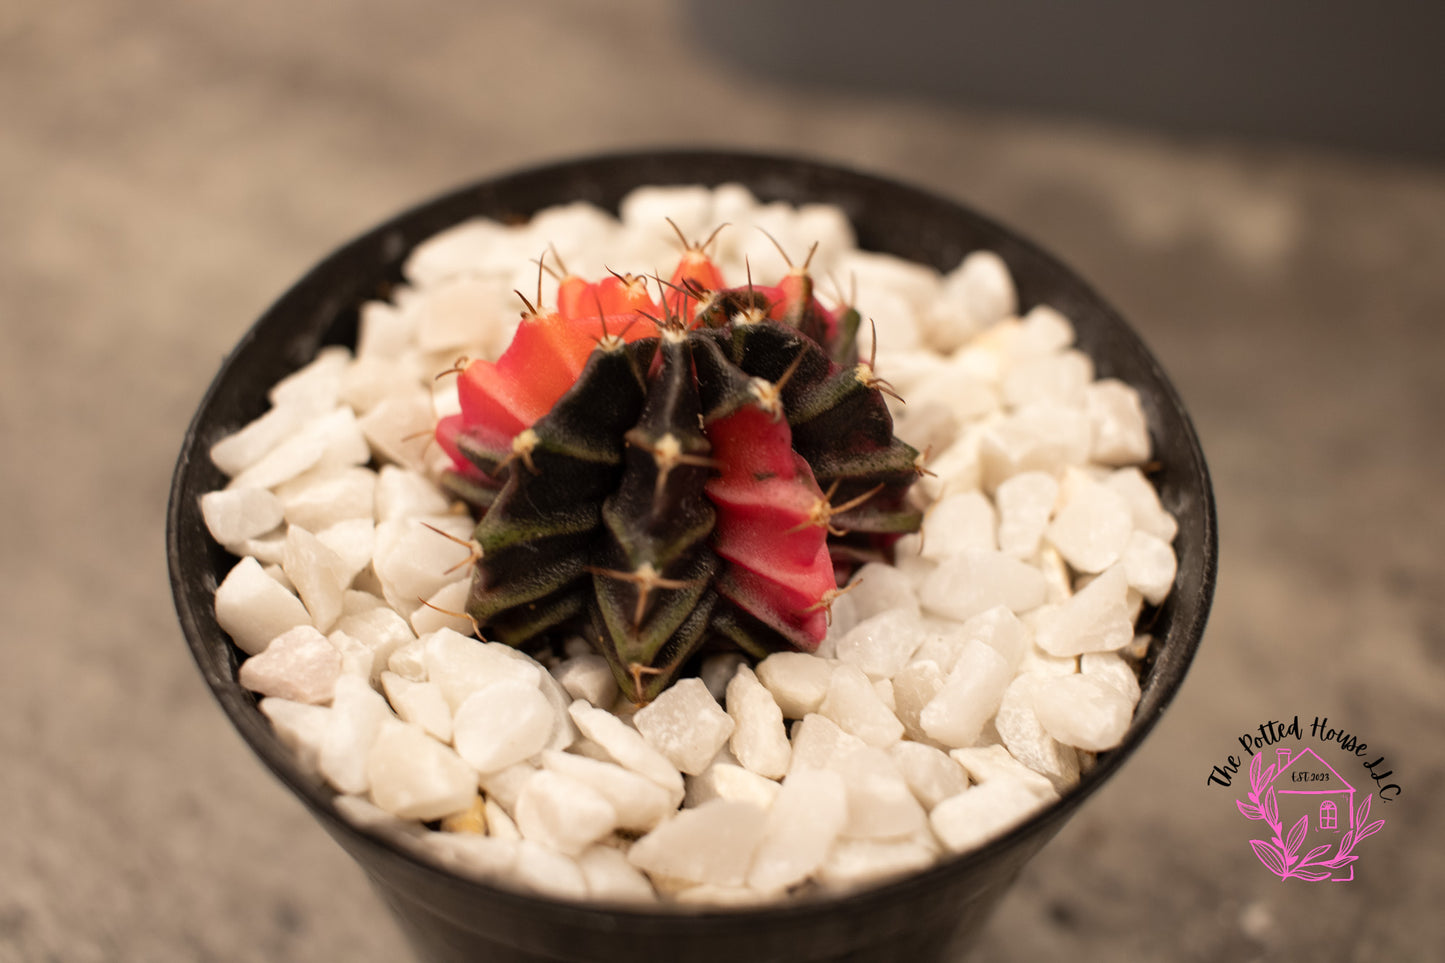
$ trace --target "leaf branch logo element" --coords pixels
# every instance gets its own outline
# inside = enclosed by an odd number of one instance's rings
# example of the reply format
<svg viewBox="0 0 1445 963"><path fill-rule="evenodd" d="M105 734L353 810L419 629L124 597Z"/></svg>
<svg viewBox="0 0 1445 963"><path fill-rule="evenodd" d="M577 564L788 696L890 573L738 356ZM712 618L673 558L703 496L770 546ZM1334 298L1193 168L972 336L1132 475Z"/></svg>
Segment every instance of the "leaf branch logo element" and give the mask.
<svg viewBox="0 0 1445 963"><path fill-rule="evenodd" d="M1236 800L1237 809L1248 819L1265 822L1273 834L1269 839L1251 839L1250 844L1258 860L1281 880L1293 878L1316 882L1333 878L1335 871L1350 865L1359 858L1353 852L1360 842L1379 831L1384 823L1383 818L1368 824L1371 796L1367 794L1354 811L1352 828L1343 833L1336 848L1328 843L1316 846L1300 855L1300 850L1308 832L1309 815L1301 815L1285 834L1280 816L1277 794L1273 782L1279 770L1275 763L1265 767L1263 754L1254 755L1249 771L1251 788L1246 801Z"/></svg>

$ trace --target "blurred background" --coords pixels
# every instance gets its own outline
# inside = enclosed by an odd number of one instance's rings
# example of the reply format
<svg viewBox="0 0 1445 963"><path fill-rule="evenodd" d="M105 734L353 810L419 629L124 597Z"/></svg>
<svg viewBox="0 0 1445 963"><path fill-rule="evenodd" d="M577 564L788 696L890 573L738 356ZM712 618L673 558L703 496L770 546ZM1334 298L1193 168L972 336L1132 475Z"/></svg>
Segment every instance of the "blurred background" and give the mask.
<svg viewBox="0 0 1445 963"><path fill-rule="evenodd" d="M1430 958L1445 942L1435 794L1445 789L1445 620L1441 602L1445 399L1445 77L1439 64L1440 8L1420 3L1143 5L869 3L532 0L528 4L334 1L5 3L0 6L0 397L4 664L0 679L0 961L393 961L405 946L360 872L246 751L204 689L175 624L164 565L163 512L170 473L188 420L221 359L268 303L331 248L409 204L471 179L557 157L657 144L803 152L925 185L1006 222L1071 262L1134 322L1190 404L1215 476L1221 523L1221 574L1211 626L1189 682L1144 749L1026 870L972 958L995 960L1357 960ZM1387 757L1403 790L1350 886L1281 883L1255 863L1229 795L1204 783L1246 729L1293 713L1328 716Z"/></svg>

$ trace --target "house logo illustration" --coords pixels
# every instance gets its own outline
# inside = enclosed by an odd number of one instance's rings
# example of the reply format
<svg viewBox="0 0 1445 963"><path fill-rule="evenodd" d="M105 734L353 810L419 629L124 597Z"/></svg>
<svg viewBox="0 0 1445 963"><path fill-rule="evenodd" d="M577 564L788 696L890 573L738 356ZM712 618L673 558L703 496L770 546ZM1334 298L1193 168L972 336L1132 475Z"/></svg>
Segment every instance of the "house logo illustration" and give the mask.
<svg viewBox="0 0 1445 963"><path fill-rule="evenodd" d="M1296 750L1276 747L1270 760L1268 751L1255 754L1249 767L1250 789L1246 798L1235 800L1239 812L1251 821L1263 821L1272 835L1249 840L1258 860L1280 879L1299 879L1311 882L1346 882L1354 879L1355 850L1362 841L1380 830L1385 820L1369 821L1372 793L1358 791L1311 748Z"/></svg>

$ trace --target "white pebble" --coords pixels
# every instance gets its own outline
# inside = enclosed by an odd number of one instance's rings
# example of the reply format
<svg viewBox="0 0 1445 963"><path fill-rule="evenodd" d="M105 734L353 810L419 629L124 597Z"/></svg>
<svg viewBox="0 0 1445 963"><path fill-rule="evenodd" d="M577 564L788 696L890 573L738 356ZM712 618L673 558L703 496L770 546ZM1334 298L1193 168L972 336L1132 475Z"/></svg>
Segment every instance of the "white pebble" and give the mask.
<svg viewBox="0 0 1445 963"><path fill-rule="evenodd" d="M1084 393L1085 408L1094 424L1093 460L1108 465L1126 465L1143 463L1149 459L1151 450L1147 424L1138 393L1133 387L1115 379L1103 379L1086 386Z"/></svg>
<svg viewBox="0 0 1445 963"><path fill-rule="evenodd" d="M926 810L931 810L940 802L967 789L969 785L968 777L960 765L946 753L934 747L911 741L900 741L887 750L915 797Z"/></svg>
<svg viewBox="0 0 1445 963"><path fill-rule="evenodd" d="M391 393L397 384L417 381L417 374L413 365L403 360L374 356L359 358L350 365L342 376L340 400L359 415L363 415Z"/></svg>
<svg viewBox="0 0 1445 963"><path fill-rule="evenodd" d="M1138 702L1141 696L1141 690L1136 671L1116 652L1094 652L1081 655L1079 661L1081 673L1111 686L1125 698L1131 710Z"/></svg>
<svg viewBox="0 0 1445 963"><path fill-rule="evenodd" d="M563 661L552 673L568 694L574 699L582 699L594 706L604 708L614 704L620 692L607 660L602 656L591 652Z"/></svg>
<svg viewBox="0 0 1445 963"><path fill-rule="evenodd" d="M948 494L929 510L923 526L924 535L923 556L937 560L964 551L992 551L997 549L997 516L993 505L986 496L976 491Z"/></svg>
<svg viewBox="0 0 1445 963"><path fill-rule="evenodd" d="M463 703L474 694L492 686L505 683L538 690L543 671L537 663L513 658L508 647L498 643L485 643L449 629L441 629L425 637L425 661L427 678L440 684L444 696L455 712L459 712Z"/></svg>
<svg viewBox="0 0 1445 963"><path fill-rule="evenodd" d="M869 746L884 748L898 741L903 736L903 726L894 714L880 699L867 676L855 666L843 664L837 667L830 680L828 692L819 709L820 714L834 721L841 729L856 736Z"/></svg>
<svg viewBox="0 0 1445 963"><path fill-rule="evenodd" d="M851 837L880 838L906 836L926 826L926 815L891 756L881 749L866 746L844 750L834 759L831 769L841 775L846 786L847 804L847 821L842 834Z"/></svg>
<svg viewBox="0 0 1445 963"><path fill-rule="evenodd" d="M392 465L386 465L381 468L375 482L373 508L376 520L380 522L401 519L446 514L449 507L446 497L422 473Z"/></svg>
<svg viewBox="0 0 1445 963"><path fill-rule="evenodd" d="M329 721L330 710L322 706L312 705L274 697L261 699L259 706L262 713L269 719L281 741L296 754L303 767L317 772L320 750Z"/></svg>
<svg viewBox="0 0 1445 963"><path fill-rule="evenodd" d="M351 582L352 574L345 561L310 532L293 524L287 531L282 567L290 581L294 584L316 627L324 632L329 632L341 615L343 594Z"/></svg>
<svg viewBox="0 0 1445 963"><path fill-rule="evenodd" d="M1053 546L1044 543L1040 548L1032 563L1038 568L1044 579L1045 585L1045 606L1065 601L1073 595L1072 577L1067 564Z"/></svg>
<svg viewBox="0 0 1445 963"><path fill-rule="evenodd" d="M924 640L925 628L915 606L885 610L862 620L836 642L835 658L844 663L855 666L874 679L887 679L898 673L908 662Z"/></svg>
<svg viewBox="0 0 1445 963"><path fill-rule="evenodd" d="M351 359L351 351L345 347L329 346L320 349L313 360L298 370L284 377L268 390L268 400L276 407L292 406L322 411L332 408L338 403L341 378Z"/></svg>
<svg viewBox="0 0 1445 963"><path fill-rule="evenodd" d="M236 488L210 492L200 497L200 506L204 520L213 538L222 545L236 545L246 540L267 534L282 521L283 513L280 501L271 491L261 488Z"/></svg>
<svg viewBox="0 0 1445 963"><path fill-rule="evenodd" d="M689 240L700 239L713 229L713 194L708 188L699 186L671 187L645 186L634 189L623 198L619 205L619 215L622 223L628 230L654 232L675 240L665 219L670 218Z"/></svg>
<svg viewBox="0 0 1445 963"><path fill-rule="evenodd" d="M782 713L773 697L747 666L741 666L729 683L726 694L726 708L736 725L729 744L732 752L743 766L760 775L774 779L781 778L788 771L790 747L784 727Z"/></svg>
<svg viewBox="0 0 1445 963"><path fill-rule="evenodd" d="M429 821L467 810L477 797L476 773L448 747L437 741L417 726L393 720L386 720L380 729L367 757L367 774L372 798L380 808L402 818Z"/></svg>
<svg viewBox="0 0 1445 963"><path fill-rule="evenodd" d="M810 714L793 725L789 775L808 769L825 769L831 767L840 754L866 745L861 739L843 730L832 720L820 714Z"/></svg>
<svg viewBox="0 0 1445 963"><path fill-rule="evenodd" d="M1075 333L1070 320L1053 307L1046 305L1035 305L1020 321L1019 346L1025 354L1034 355L1060 351L1071 346L1075 340Z"/></svg>
<svg viewBox="0 0 1445 963"><path fill-rule="evenodd" d="M524 887L546 896L570 900L581 900L587 895L586 879L574 860L545 846L523 838L518 844L516 861L512 878Z"/></svg>
<svg viewBox="0 0 1445 963"><path fill-rule="evenodd" d="M311 616L300 600L266 574L257 559L247 556L231 569L216 591L215 606L217 621L242 651L252 655L261 653L274 638L297 626L313 624Z"/></svg>
<svg viewBox="0 0 1445 963"><path fill-rule="evenodd" d="M1045 731L1061 743L1089 751L1103 751L1117 746L1127 730L1132 717L1133 705L1116 688L1101 680L1084 674L1043 678L1034 691L1034 709Z"/></svg>
<svg viewBox="0 0 1445 963"><path fill-rule="evenodd" d="M1129 585L1140 592L1145 599L1152 604L1161 604L1172 588L1177 569L1177 561L1172 547L1154 535L1140 531L1133 531L1122 557L1122 566Z"/></svg>
<svg viewBox="0 0 1445 963"><path fill-rule="evenodd" d="M746 803L717 799L691 810L683 810L634 843L628 854L629 862L646 872L695 882L729 886L742 886L766 826L765 812Z"/></svg>
<svg viewBox="0 0 1445 963"><path fill-rule="evenodd" d="M951 750L949 755L968 775L973 783L982 785L997 781L1014 783L1026 789L1043 801L1052 801L1059 795L1046 777L1028 768L1012 756L1005 746L998 744L985 745Z"/></svg>
<svg viewBox="0 0 1445 963"><path fill-rule="evenodd" d="M850 588L845 598L849 599L856 619L860 621L889 610L912 608L916 610L918 606L914 585L905 575L892 566L874 562L862 566L850 581Z"/></svg>
<svg viewBox="0 0 1445 963"><path fill-rule="evenodd" d="M840 839L817 874L818 880L826 886L841 889L850 889L863 885L877 883L927 868L935 862L938 854L938 844L926 842L916 836L903 839Z"/></svg>
<svg viewBox="0 0 1445 963"><path fill-rule="evenodd" d="M923 476L917 484L928 499L937 499L950 493L977 489L981 485L983 476L982 447L984 439L995 423L992 418L966 427L952 445L929 459L925 464L931 474Z"/></svg>
<svg viewBox="0 0 1445 963"><path fill-rule="evenodd" d="M1027 611L1044 602L1045 584L1038 570L1024 562L1000 552L966 551L941 560L937 569L924 579L919 595L925 609L963 622L1001 602L1016 614Z"/></svg>
<svg viewBox="0 0 1445 963"><path fill-rule="evenodd" d="M434 833L427 832L416 843L425 855L433 858L444 867L461 875L493 883L499 883L509 878L516 868L519 850L518 837L481 836L476 834Z"/></svg>
<svg viewBox="0 0 1445 963"><path fill-rule="evenodd" d="M618 823L618 815L612 804L600 793L585 783L545 769L527 782L519 797L516 808L516 823L524 839L531 839L564 854L575 856L599 839L611 833Z"/></svg>
<svg viewBox="0 0 1445 963"><path fill-rule="evenodd" d="M835 841L848 822L848 805L844 780L840 775L828 771L806 770L788 777L767 815L764 832L747 875L748 886L764 892L780 892L808 878L822 865Z"/></svg>
<svg viewBox="0 0 1445 963"><path fill-rule="evenodd" d="M242 663L237 677L242 686L257 693L310 704L330 703L336 682L342 671L342 656L335 646L312 626L298 626L277 637L265 650Z"/></svg>
<svg viewBox="0 0 1445 963"><path fill-rule="evenodd" d="M391 658L404 646L413 643L415 639L406 621L389 607L383 605L341 616L333 631L342 632L363 643L372 651L374 658L373 684L379 683L381 672L390 667ZM424 649L419 648L413 651L417 657L417 664L411 672L393 671L413 681L426 681L425 667L420 658ZM348 593L343 598L343 611L346 605L346 599L360 593Z"/></svg>
<svg viewBox="0 0 1445 963"><path fill-rule="evenodd" d="M500 681L474 692L458 707L453 722L453 740L459 755L480 772L494 772L536 755L546 747L556 725L556 718L550 705L535 683L529 684L512 681Z"/></svg>
<svg viewBox="0 0 1445 963"><path fill-rule="evenodd" d="M512 842L520 842L522 837L514 821L510 815L496 799L488 798L484 805L485 820L488 828L489 838Z"/></svg>
<svg viewBox="0 0 1445 963"><path fill-rule="evenodd" d="M1092 425L1087 415L1080 410L1050 403L1037 403L1021 408L983 429L978 450L982 484L990 491L1009 478L1024 471L1037 470L1052 474L1060 472L1067 466L1087 463L1092 442Z"/></svg>
<svg viewBox="0 0 1445 963"><path fill-rule="evenodd" d="M359 360L380 358L389 359L399 358L413 348L416 320L393 304L381 301L369 301L361 305L356 353ZM403 285L397 293L410 290ZM430 241L424 241L420 247L426 246Z"/></svg>
<svg viewBox="0 0 1445 963"><path fill-rule="evenodd" d="M369 453L351 409L343 409L309 420L285 440L233 479L229 487L236 488L251 487L274 488L323 463L337 465L366 463Z"/></svg>
<svg viewBox="0 0 1445 963"><path fill-rule="evenodd" d="M324 777L339 791L360 795L369 789L367 769L368 755L383 723L394 717L385 699L365 681L350 675L342 675L337 679L328 728L319 755L319 768Z"/></svg>
<svg viewBox="0 0 1445 963"><path fill-rule="evenodd" d="M1078 473L1071 473L1063 487L1061 506L1046 532L1046 536L1072 568L1079 572L1094 573L1102 571L1119 560L1127 546L1132 527L1132 513L1124 498L1111 489Z"/></svg>
<svg viewBox="0 0 1445 963"><path fill-rule="evenodd" d="M314 532L318 532L344 520L362 518L372 520L376 474L369 469L352 466L328 467L307 472L279 486L277 492L287 523Z"/></svg>
<svg viewBox="0 0 1445 963"><path fill-rule="evenodd" d="M469 277L454 277L438 284L427 287L426 293L415 309L417 346L426 352L446 351L484 340L489 316L505 301L509 291L500 281Z"/></svg>
<svg viewBox="0 0 1445 963"><path fill-rule="evenodd" d="M358 576L369 566L374 553L375 539L375 526L370 518L357 518L341 521L315 533L318 541L336 554L341 561L342 567L339 577L348 585L354 585ZM345 613L345 593L343 593L343 616Z"/></svg>
<svg viewBox="0 0 1445 963"><path fill-rule="evenodd" d="M953 852L960 852L977 847L1021 822L1045 804L1035 796L1018 785L1003 781L998 781L971 789L942 802L930 814L930 824L936 836Z"/></svg>
<svg viewBox="0 0 1445 963"><path fill-rule="evenodd" d="M407 722L416 724L439 741L450 744L453 736L452 711L446 701L438 684L431 682L413 682L389 671L382 671L379 676L385 695L399 717Z"/></svg>
<svg viewBox="0 0 1445 963"><path fill-rule="evenodd" d="M1059 484L1053 476L1043 472L1031 471L1021 473L1004 481L998 486L995 496L1000 517L998 536L1000 549L1007 554L1023 559L1031 557L1037 550L1058 498Z"/></svg>
<svg viewBox="0 0 1445 963"><path fill-rule="evenodd" d="M1111 473L1104 482L1108 487L1124 497L1130 508L1135 529L1149 533L1168 543L1172 543L1177 533L1177 521L1162 506L1157 492L1137 467L1126 467Z"/></svg>
<svg viewBox="0 0 1445 963"><path fill-rule="evenodd" d="M1069 407L1083 407L1085 400L1085 393L1094 376L1094 367L1088 356L1076 349L1021 359L1011 367L1002 384L1003 401L1011 407L1016 408L1038 403L1046 403Z"/></svg>
<svg viewBox="0 0 1445 963"><path fill-rule="evenodd" d="M479 218L473 218L442 231L424 240L415 247L404 263L403 274L418 286L431 286L451 277L492 269L511 253L513 230L500 222ZM398 343L411 344L415 334L409 331L404 338L397 338ZM363 335L367 334L367 321L375 321L363 312ZM367 347L368 339L363 336L361 344Z"/></svg>
<svg viewBox="0 0 1445 963"><path fill-rule="evenodd" d="M530 761L524 761L490 772L478 773L477 780L488 800L494 802L509 814L514 812L519 798L526 784L541 770Z"/></svg>
<svg viewBox="0 0 1445 963"><path fill-rule="evenodd" d="M1051 654L1033 644L1025 653L1018 670L1020 674L1053 675L1071 675L1079 671L1079 656L1060 656ZM1057 607L1046 606L1038 611L1042 613Z"/></svg>
<svg viewBox="0 0 1445 963"><path fill-rule="evenodd" d="M1011 674L1016 672L1033 645L1032 633L1025 623L1004 606L999 605L972 617L963 626L962 633L964 641L976 640L987 645L1000 655L1008 666Z"/></svg>
<svg viewBox="0 0 1445 963"><path fill-rule="evenodd" d="M964 645L959 658L944 684L922 712L920 718L921 727L929 737L944 745L955 748L971 745L978 739L986 722L996 713L1013 673L1007 661L992 647L976 639L971 639Z"/></svg>
<svg viewBox="0 0 1445 963"><path fill-rule="evenodd" d="M1009 269L1001 257L990 250L978 250L967 255L956 270L956 275L950 279L955 284L977 329L1013 316L1017 310L1017 296Z"/></svg>
<svg viewBox="0 0 1445 963"><path fill-rule="evenodd" d="M684 789L681 773L669 760L646 742L639 733L607 710L593 707L581 699L572 703L568 711L581 734L596 743L616 762L650 779L666 790L681 794Z"/></svg>
<svg viewBox="0 0 1445 963"><path fill-rule="evenodd" d="M952 619L928 615L924 620L924 640L912 657L912 662L927 661L932 662L946 674L952 669L967 638L963 628L967 623L962 623Z"/></svg>
<svg viewBox="0 0 1445 963"><path fill-rule="evenodd" d="M1133 638L1133 622L1127 600L1128 582L1121 565L1106 571L1065 601L1041 613L1037 619L1035 641L1040 648L1053 655L1068 657L1091 651L1108 651L1120 649Z"/></svg>
<svg viewBox="0 0 1445 963"><path fill-rule="evenodd" d="M228 476L234 478L263 458L284 441L293 436L300 427L322 411L294 405L273 408L252 422L214 444L209 453L213 463Z"/></svg>
<svg viewBox="0 0 1445 963"><path fill-rule="evenodd" d="M778 652L770 655L758 664L755 676L772 694L784 717L788 719L801 719L808 714L817 711L826 695L833 668L828 661L811 654L796 652Z"/></svg>
<svg viewBox="0 0 1445 963"><path fill-rule="evenodd" d="M578 740L579 734L568 712L572 699L561 685L541 664L521 650L499 643L487 643L492 647L504 653L515 661L538 670L538 684L553 713L555 724L547 745L547 749L566 750Z"/></svg>
<svg viewBox="0 0 1445 963"><path fill-rule="evenodd" d="M543 768L585 784L605 798L614 807L619 828L635 832L648 832L676 810L679 798L646 777L610 761L597 760L566 752L546 749L541 756Z"/></svg>
<svg viewBox="0 0 1445 963"><path fill-rule="evenodd" d="M465 614L470 592L470 583L466 579L444 585L411 614L410 621L413 630L419 637L444 629L461 634L470 634L474 629L474 624Z"/></svg>
<svg viewBox="0 0 1445 963"><path fill-rule="evenodd" d="M697 776L687 778L687 790L683 805L693 807L716 798L749 803L763 809L769 808L775 800L779 790L779 783L759 775L731 762L717 761Z"/></svg>
<svg viewBox="0 0 1445 963"><path fill-rule="evenodd" d="M377 525L373 565L389 604L406 615L448 583L466 579L468 574L465 568L456 567L467 560L468 548L455 542L452 538L468 539L471 533L470 520L451 516L429 516L424 518L394 519Z"/></svg>
<svg viewBox="0 0 1445 963"><path fill-rule="evenodd" d="M922 727L921 716L924 709L932 700L943 686L947 673L934 661L925 659L913 662L892 679L895 702L895 714L904 727L907 738L918 742L929 738Z"/></svg>
<svg viewBox="0 0 1445 963"><path fill-rule="evenodd" d="M1078 754L1073 748L1062 744L1046 733L1035 711L1037 686L1047 677L1036 674L1025 674L1017 677L1006 690L994 722L1000 737L1011 755L1030 769L1046 777L1058 792L1063 792L1077 782L1079 777Z"/></svg>
<svg viewBox="0 0 1445 963"><path fill-rule="evenodd" d="M388 670L409 681L420 682L428 681L425 657L426 645L419 640L412 640L398 646L385 661Z"/></svg>
<svg viewBox="0 0 1445 963"><path fill-rule="evenodd" d="M228 550L241 557L251 556L268 568L272 566L279 568L284 554L284 527L278 527L275 531L260 538L247 539L238 545L227 546ZM295 592L288 579L281 583L290 591Z"/></svg>
<svg viewBox="0 0 1445 963"><path fill-rule="evenodd" d="M576 861L586 880L589 897L595 900L630 903L657 901L657 896L649 880L629 862L625 853L608 845L596 845L589 848L576 857Z"/></svg>
<svg viewBox="0 0 1445 963"><path fill-rule="evenodd" d="M379 402L359 420L359 427L378 458L419 471L425 468L425 454L431 443L431 434L435 426L431 397L426 389L418 387L391 395Z"/></svg>
<svg viewBox="0 0 1445 963"><path fill-rule="evenodd" d="M691 678L680 680L664 691L652 702L634 713L633 724L647 742L669 759L683 773L695 775L704 771L734 732L735 722L714 699L700 679Z"/></svg>

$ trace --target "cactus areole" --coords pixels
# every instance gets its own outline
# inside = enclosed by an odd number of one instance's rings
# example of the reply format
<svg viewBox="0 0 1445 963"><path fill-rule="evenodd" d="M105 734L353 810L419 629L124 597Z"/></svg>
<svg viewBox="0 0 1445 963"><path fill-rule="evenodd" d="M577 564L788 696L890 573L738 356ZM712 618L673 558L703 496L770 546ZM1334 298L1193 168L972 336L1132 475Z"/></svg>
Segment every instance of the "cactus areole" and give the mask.
<svg viewBox="0 0 1445 963"><path fill-rule="evenodd" d="M735 648L757 658L780 649L815 650L826 633L828 610L854 563L884 556L893 538L918 529L922 517L906 497L920 470L918 452L895 437L883 393L889 389L857 355L858 312L848 306L829 311L815 299L806 263L773 286L726 287L703 245L688 245L669 281L653 280L616 275L592 283L569 275L560 279L557 308L546 314L529 303L512 342L496 362L474 361L459 371L460 414L441 420L436 436L455 464L445 484L482 514L474 536L480 548L466 610L484 638L521 646L561 631L581 631L608 660L623 692L639 704L653 699L704 647Z"/></svg>

